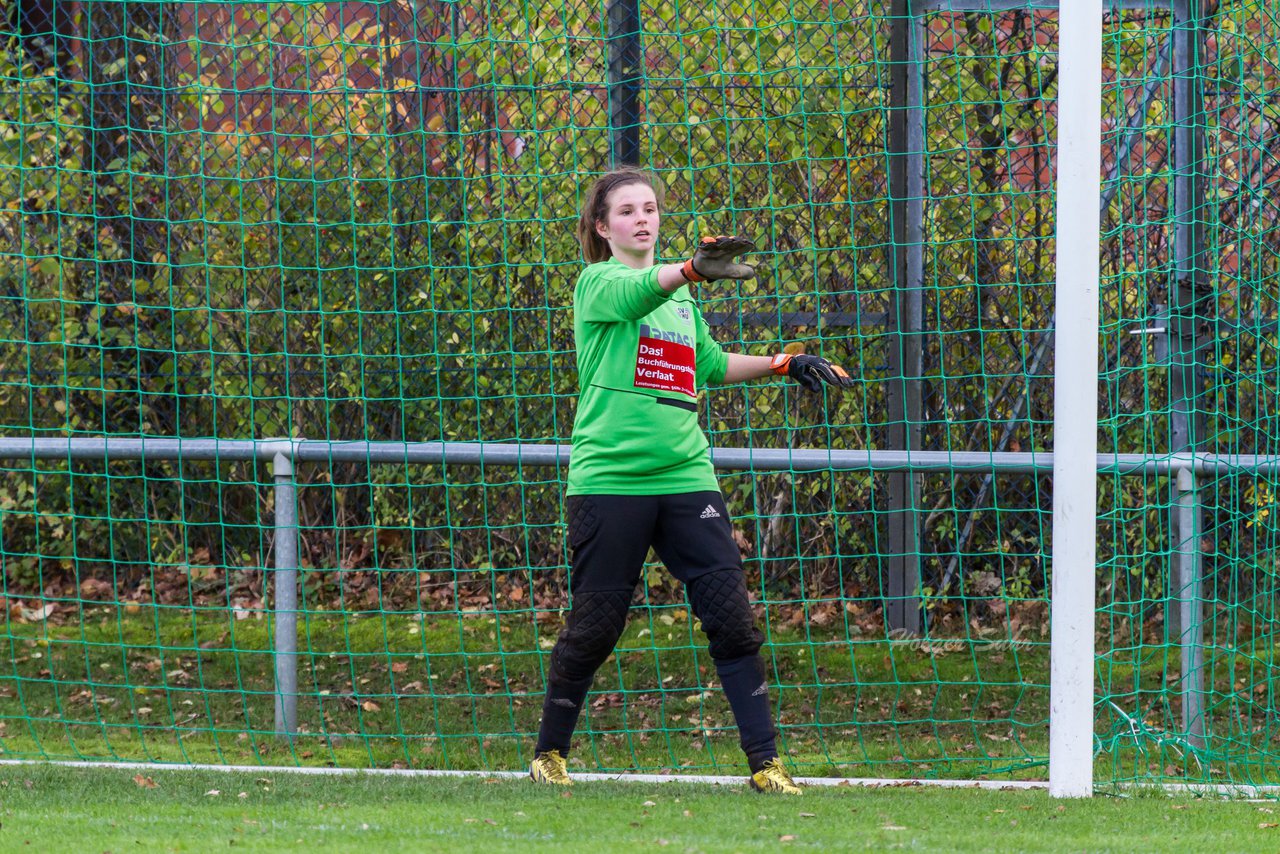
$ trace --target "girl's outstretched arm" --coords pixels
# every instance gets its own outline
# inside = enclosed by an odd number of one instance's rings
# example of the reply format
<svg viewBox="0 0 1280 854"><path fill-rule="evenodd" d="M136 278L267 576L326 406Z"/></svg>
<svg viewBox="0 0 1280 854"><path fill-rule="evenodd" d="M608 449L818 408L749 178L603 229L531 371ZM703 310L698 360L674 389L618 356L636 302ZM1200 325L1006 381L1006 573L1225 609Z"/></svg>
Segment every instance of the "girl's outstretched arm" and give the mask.
<svg viewBox="0 0 1280 854"><path fill-rule="evenodd" d="M768 356L754 356L737 353L727 353L728 363L723 382L727 384L738 383L769 376L773 374L773 370L771 366L772 358Z"/></svg>
<svg viewBox="0 0 1280 854"><path fill-rule="evenodd" d="M854 380L841 368L818 356L800 355L781 353L772 357L727 353L728 360L723 383L737 383L772 375L788 376L811 391L820 391L824 383L839 388L853 386Z"/></svg>

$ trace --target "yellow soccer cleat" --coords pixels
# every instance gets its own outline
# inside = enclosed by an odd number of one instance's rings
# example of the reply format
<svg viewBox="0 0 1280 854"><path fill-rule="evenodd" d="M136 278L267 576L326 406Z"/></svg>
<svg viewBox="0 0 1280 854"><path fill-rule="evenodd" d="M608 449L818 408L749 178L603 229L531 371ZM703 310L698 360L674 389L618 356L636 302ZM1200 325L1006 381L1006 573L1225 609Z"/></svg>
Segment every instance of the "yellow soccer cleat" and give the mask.
<svg viewBox="0 0 1280 854"><path fill-rule="evenodd" d="M567 761L557 749L536 754L531 764L529 774L530 778L536 783L566 786L572 786L573 782L567 772Z"/></svg>
<svg viewBox="0 0 1280 854"><path fill-rule="evenodd" d="M749 781L751 788L758 792L799 795L803 793L803 789L795 783L783 765L781 759L776 757L767 762L760 770L752 775Z"/></svg>

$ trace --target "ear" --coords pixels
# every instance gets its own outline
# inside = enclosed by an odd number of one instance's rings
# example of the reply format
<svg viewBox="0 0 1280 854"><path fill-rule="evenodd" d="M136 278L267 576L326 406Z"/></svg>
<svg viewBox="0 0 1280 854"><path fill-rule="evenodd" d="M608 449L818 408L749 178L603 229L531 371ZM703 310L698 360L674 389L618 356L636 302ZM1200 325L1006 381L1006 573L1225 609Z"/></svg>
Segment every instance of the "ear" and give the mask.
<svg viewBox="0 0 1280 854"><path fill-rule="evenodd" d="M608 228L606 223L601 221L597 220L594 227L596 232L599 237L607 241L609 239L608 234Z"/></svg>

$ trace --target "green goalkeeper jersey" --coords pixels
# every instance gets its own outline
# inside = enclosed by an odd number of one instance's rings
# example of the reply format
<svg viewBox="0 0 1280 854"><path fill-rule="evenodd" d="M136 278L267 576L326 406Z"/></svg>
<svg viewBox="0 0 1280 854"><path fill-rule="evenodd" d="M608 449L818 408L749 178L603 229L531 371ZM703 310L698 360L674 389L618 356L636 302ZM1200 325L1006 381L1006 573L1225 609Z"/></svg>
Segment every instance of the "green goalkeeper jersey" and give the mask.
<svg viewBox="0 0 1280 854"><path fill-rule="evenodd" d="M586 267L578 278L574 294L574 330L580 391L573 431L568 494L670 494L718 489L709 455L709 444L697 421L697 390L706 383L723 380L729 358L713 339L686 285L669 294L657 284L659 266L637 271L612 258Z"/></svg>

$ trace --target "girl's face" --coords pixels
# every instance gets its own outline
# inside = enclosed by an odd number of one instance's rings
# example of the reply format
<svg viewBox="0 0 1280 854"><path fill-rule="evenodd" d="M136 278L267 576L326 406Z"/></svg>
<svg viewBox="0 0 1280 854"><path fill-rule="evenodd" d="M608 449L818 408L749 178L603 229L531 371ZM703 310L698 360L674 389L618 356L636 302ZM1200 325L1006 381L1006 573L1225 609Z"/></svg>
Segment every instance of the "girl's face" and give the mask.
<svg viewBox="0 0 1280 854"><path fill-rule="evenodd" d="M625 263L629 260L652 264L660 222L660 213L653 188L641 183L631 183L613 190L608 197L608 212L604 220L596 223L596 231L609 245L614 256Z"/></svg>

